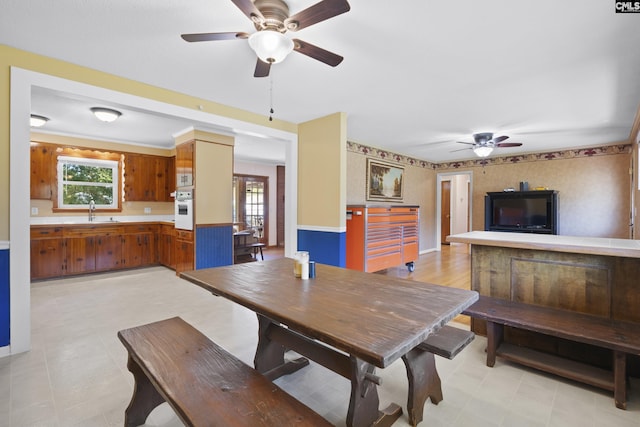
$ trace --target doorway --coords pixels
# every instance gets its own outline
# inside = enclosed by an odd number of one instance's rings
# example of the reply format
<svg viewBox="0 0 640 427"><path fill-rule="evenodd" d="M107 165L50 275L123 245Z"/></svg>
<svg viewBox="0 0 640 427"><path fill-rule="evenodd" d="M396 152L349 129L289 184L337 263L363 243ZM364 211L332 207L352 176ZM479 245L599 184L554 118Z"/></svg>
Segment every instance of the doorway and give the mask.
<svg viewBox="0 0 640 427"><path fill-rule="evenodd" d="M24 165L30 165L30 146L23 141L30 141L29 117L31 112L31 93L33 86L93 98L167 115L191 119L197 122L205 122L231 134L257 134L285 143L287 172L285 176L286 186L285 210L287 214L285 223L286 235L285 256L292 256L297 246L297 167L298 149L297 134L232 118L195 110L175 104L169 104L152 99L74 81L37 72L11 67L11 93L9 130L10 136L10 156L9 211L11 224L10 275L11 355L30 350L30 337L31 329L30 314L30 244L29 240L30 214L29 198L24 196L30 194L29 183L30 171ZM138 84L133 84L131 91L136 89Z"/></svg>
<svg viewBox="0 0 640 427"><path fill-rule="evenodd" d="M443 245L447 245L446 237L449 235L463 233L472 230L472 207L473 195L472 172L455 172L438 174L437 179L437 195L436 199L437 205L436 209L437 215L437 247L439 248Z"/></svg>
<svg viewBox="0 0 640 427"><path fill-rule="evenodd" d="M234 227L239 229L236 231L248 230L252 230L257 242L268 244L269 240L269 205L268 200L269 178L265 176L247 175L239 175L235 174L233 180L233 217Z"/></svg>

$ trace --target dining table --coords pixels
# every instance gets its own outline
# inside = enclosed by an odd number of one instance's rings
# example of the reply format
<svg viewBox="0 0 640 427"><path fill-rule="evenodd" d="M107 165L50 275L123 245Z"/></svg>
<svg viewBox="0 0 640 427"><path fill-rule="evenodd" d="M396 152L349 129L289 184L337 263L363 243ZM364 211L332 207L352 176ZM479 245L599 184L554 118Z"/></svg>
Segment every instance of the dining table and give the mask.
<svg viewBox="0 0 640 427"><path fill-rule="evenodd" d="M383 410L379 409L378 385L382 384L375 368L386 368L402 357L408 372L412 372L409 394L420 394L429 378L430 371L434 369L433 354L416 349L425 339L450 321L478 299L478 292L320 264L316 265L314 278L304 280L294 275L294 260L289 257L247 264L240 264L182 272L180 276L217 296L226 298L255 312L258 319L258 342L254 360L255 369L271 379L292 373L308 365L309 359L350 380L351 389L346 421L348 427L390 426L402 415L402 407L394 402ZM301 356L288 361L285 354L289 349ZM422 419L422 407L419 407L419 419L410 415L414 425ZM416 396L423 406L426 396Z"/></svg>

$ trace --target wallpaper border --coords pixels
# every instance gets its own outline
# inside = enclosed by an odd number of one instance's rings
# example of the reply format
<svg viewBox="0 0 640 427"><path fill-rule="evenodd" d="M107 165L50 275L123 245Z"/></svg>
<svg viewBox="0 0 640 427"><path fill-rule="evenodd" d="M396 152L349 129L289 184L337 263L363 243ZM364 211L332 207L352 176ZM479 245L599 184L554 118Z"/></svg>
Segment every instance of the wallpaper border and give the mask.
<svg viewBox="0 0 640 427"><path fill-rule="evenodd" d="M452 162L435 163L372 147L351 141L347 141L347 150L351 152L362 154L370 157L389 161L393 161L402 164L436 170L455 169L493 165L540 161L545 161L586 157L591 157L607 155L628 154L632 152L632 144L629 143L567 150L561 151L554 151L511 156L497 157L492 157L488 159L476 159Z"/></svg>

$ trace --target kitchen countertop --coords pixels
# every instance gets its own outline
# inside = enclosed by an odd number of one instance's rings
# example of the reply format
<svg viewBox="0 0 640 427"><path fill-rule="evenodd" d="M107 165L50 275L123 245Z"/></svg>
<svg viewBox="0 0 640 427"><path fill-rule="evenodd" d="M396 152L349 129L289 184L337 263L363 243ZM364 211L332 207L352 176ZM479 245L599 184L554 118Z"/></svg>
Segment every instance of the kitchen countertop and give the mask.
<svg viewBox="0 0 640 427"><path fill-rule="evenodd" d="M89 221L87 216L67 216L45 217L31 217L30 226L45 226L68 225L96 225L107 224L130 223L167 223L174 224L174 215L159 215L115 216L96 216L94 221Z"/></svg>
<svg viewBox="0 0 640 427"><path fill-rule="evenodd" d="M470 232L447 236L447 241L457 243L465 243L475 245L492 246L562 252L624 257L633 258L640 258L640 240L606 238L594 237L570 236L522 233L483 231L474 231Z"/></svg>

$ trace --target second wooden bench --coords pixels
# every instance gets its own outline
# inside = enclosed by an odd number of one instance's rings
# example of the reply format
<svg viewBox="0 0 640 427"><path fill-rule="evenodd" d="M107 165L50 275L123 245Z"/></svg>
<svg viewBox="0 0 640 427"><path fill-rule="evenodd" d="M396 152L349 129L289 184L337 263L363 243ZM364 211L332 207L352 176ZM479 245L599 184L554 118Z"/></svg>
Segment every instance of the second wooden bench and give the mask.
<svg viewBox="0 0 640 427"><path fill-rule="evenodd" d="M626 409L626 391L627 383L626 367L628 354L640 355L640 328L638 324L614 320L576 312L516 302L481 295L479 300L462 313L478 319L487 320L487 366L494 366L497 356L527 366L588 384L614 392L615 406L621 409ZM538 333L611 350L613 370L611 371L524 347L503 342L504 326L531 331Z"/></svg>
<svg viewBox="0 0 640 427"><path fill-rule="evenodd" d="M281 389L256 371L220 347L179 317L164 320L120 331L118 336L128 352L128 367L134 376L135 382L133 397L125 413L125 426L130 427L144 424L151 411L163 402L168 402L182 422L188 426L240 426L244 427L267 426L272 427L295 426L332 426L329 422Z"/></svg>

